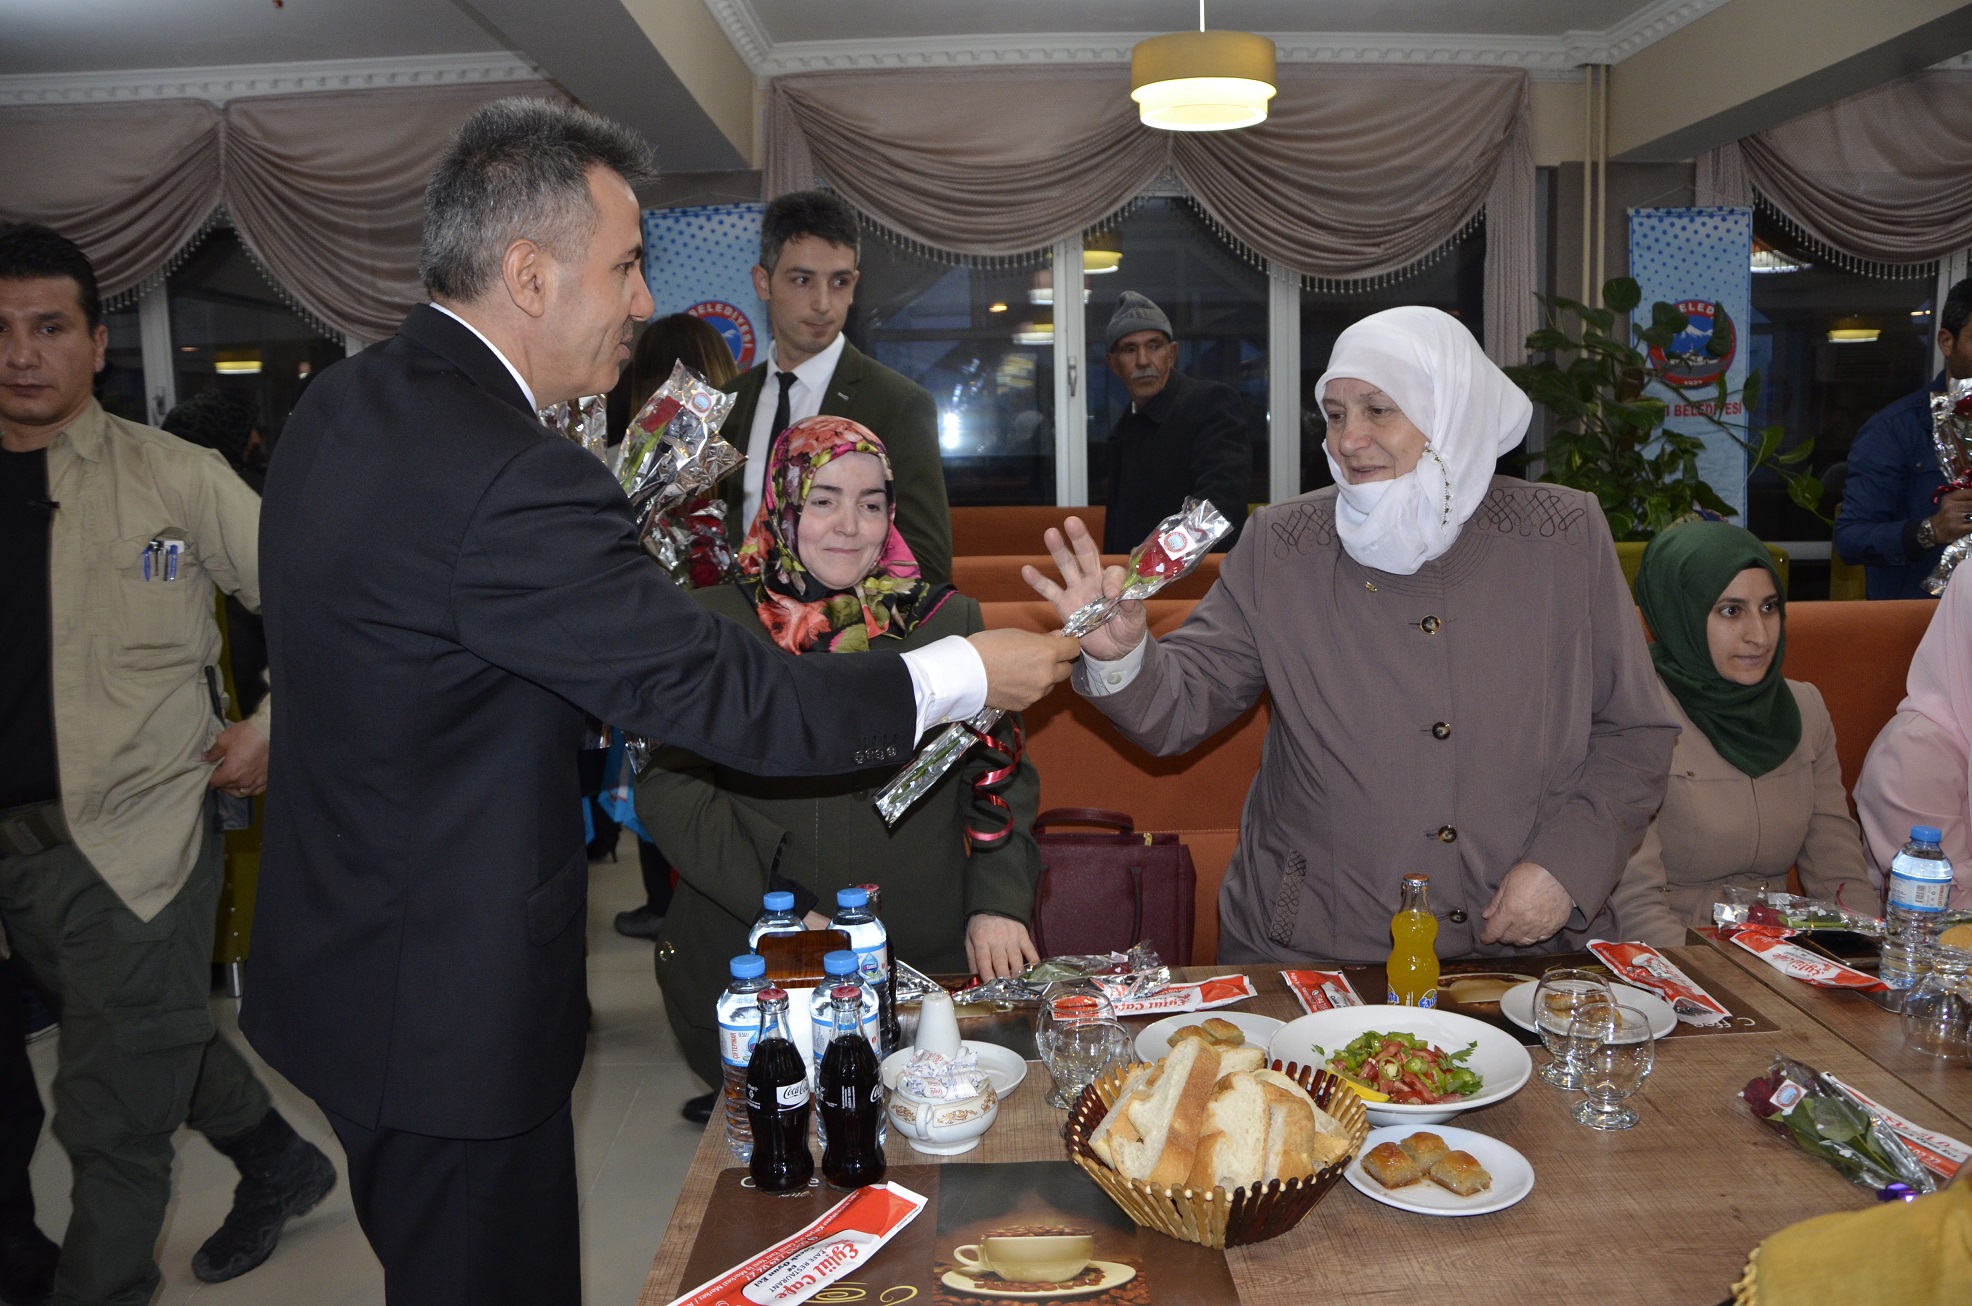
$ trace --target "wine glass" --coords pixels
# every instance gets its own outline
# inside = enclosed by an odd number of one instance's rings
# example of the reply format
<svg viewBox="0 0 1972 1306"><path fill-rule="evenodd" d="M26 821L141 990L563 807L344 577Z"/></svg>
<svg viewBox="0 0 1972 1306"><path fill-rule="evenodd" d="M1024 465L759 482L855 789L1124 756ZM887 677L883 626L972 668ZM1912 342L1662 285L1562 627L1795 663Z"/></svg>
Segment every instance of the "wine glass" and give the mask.
<svg viewBox="0 0 1972 1306"><path fill-rule="evenodd" d="M1568 1033L1587 1098L1574 1109L1576 1121L1600 1130L1621 1130L1633 1127L1639 1119L1635 1110L1622 1104L1639 1090L1654 1065L1654 1039L1648 1017L1639 1008L1618 1004L1585 1006L1576 1012Z"/></svg>
<svg viewBox="0 0 1972 1306"><path fill-rule="evenodd" d="M1553 1060L1538 1072L1543 1081L1557 1088L1579 1090L1582 1086L1581 1072L1576 1061L1576 1051L1569 1037L1570 1022L1577 1012L1586 1008L1613 1005L1614 998L1606 978L1596 972L1574 968L1551 968L1542 975L1531 1001L1536 1029Z"/></svg>
<svg viewBox="0 0 1972 1306"><path fill-rule="evenodd" d="M1085 1087L1099 1077L1111 1064L1128 1053L1128 1036L1114 1014L1113 1005L1097 986L1084 980L1051 984L1043 993L1036 1026L1036 1043L1042 1060L1047 1066L1056 1086L1047 1099L1050 1106L1071 1109Z"/></svg>

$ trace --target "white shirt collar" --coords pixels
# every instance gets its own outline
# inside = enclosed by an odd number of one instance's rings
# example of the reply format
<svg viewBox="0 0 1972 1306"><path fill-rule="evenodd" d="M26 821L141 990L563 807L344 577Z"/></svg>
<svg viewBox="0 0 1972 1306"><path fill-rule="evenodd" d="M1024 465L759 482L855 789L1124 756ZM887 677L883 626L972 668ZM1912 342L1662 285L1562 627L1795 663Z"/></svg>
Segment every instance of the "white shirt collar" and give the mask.
<svg viewBox="0 0 1972 1306"><path fill-rule="evenodd" d="M825 349L792 369L799 383L805 388L819 391L826 386L836 367L846 343L846 336L839 331L834 341ZM774 380L774 374L784 369L779 365L777 345L771 346L768 362L770 382Z"/></svg>
<svg viewBox="0 0 1972 1306"><path fill-rule="evenodd" d="M433 302L430 306L461 324L485 345L506 368L520 388L530 410L538 410L539 406L532 390L523 376L503 352L474 325L444 305Z"/></svg>

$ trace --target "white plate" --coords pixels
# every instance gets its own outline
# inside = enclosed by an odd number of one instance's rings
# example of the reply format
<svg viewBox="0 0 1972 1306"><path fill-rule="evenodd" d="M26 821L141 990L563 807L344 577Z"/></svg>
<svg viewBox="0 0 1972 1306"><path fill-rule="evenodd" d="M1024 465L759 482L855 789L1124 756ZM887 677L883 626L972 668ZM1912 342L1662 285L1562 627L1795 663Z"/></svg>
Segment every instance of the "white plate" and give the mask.
<svg viewBox="0 0 1972 1306"><path fill-rule="evenodd" d="M1178 1029L1191 1025L1199 1025L1212 1018L1224 1020L1236 1025L1244 1033L1247 1043L1265 1049L1276 1032L1283 1027L1284 1022L1268 1016L1214 1010L1173 1015L1157 1020L1141 1030L1135 1041L1136 1055L1144 1061L1155 1062L1170 1053L1169 1039Z"/></svg>
<svg viewBox="0 0 1972 1306"><path fill-rule="evenodd" d="M1677 1015L1671 1005L1648 991L1621 983L1611 983L1619 1004L1636 1007L1648 1019L1653 1037L1661 1039L1671 1033L1677 1025ZM1500 998L1500 1013L1517 1026L1532 1033L1539 1033L1533 1019L1533 997L1539 981L1533 981L1510 990Z"/></svg>
<svg viewBox="0 0 1972 1306"><path fill-rule="evenodd" d="M941 1279L946 1286L965 1295L999 1299L1053 1301L1095 1295L1129 1282L1136 1274L1135 1268L1125 1264L1092 1259L1090 1265L1102 1270L1102 1278L1095 1283L1072 1288L1055 1287L1037 1291L1011 1291L992 1288L962 1270L948 1271Z"/></svg>
<svg viewBox="0 0 1972 1306"><path fill-rule="evenodd" d="M1369 1031L1400 1032L1423 1038L1451 1054L1476 1041L1478 1047L1465 1064L1481 1076L1481 1090L1463 1101L1433 1105L1405 1105L1365 1101L1366 1112L1372 1125L1436 1124L1453 1118L1462 1112L1499 1102L1520 1089L1532 1074L1532 1060L1525 1047L1501 1029L1470 1017L1434 1009L1379 1004L1335 1009L1303 1016L1285 1025L1271 1040L1268 1057L1273 1060L1319 1066L1358 1036Z"/></svg>
<svg viewBox="0 0 1972 1306"><path fill-rule="evenodd" d="M1343 1172L1349 1184L1377 1202L1402 1210L1432 1216L1462 1216L1486 1214L1508 1208L1525 1198L1534 1186L1534 1171L1525 1157L1514 1148L1489 1136L1451 1126L1433 1128L1451 1149L1466 1151L1476 1158L1493 1179L1490 1187L1468 1197L1459 1196L1426 1179L1398 1189L1387 1189L1363 1171L1362 1156L1382 1142L1398 1142L1417 1130L1411 1123L1372 1130L1359 1153Z"/></svg>
<svg viewBox="0 0 1972 1306"><path fill-rule="evenodd" d="M961 1048L975 1053L979 1067L986 1075L997 1095L1003 1100L1023 1081L1028 1071L1028 1064L1016 1053L1000 1045L962 1039ZM885 1088L894 1090L898 1076L914 1055L915 1049L907 1047L894 1052L881 1063L880 1072Z"/></svg>

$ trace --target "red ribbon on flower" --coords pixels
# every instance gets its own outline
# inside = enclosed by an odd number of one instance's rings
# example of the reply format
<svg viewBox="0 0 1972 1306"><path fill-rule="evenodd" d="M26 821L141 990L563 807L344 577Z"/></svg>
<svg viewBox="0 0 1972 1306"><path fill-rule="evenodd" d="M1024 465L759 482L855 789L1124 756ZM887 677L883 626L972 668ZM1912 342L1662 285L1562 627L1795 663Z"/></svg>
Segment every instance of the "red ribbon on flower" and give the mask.
<svg viewBox="0 0 1972 1306"><path fill-rule="evenodd" d="M1934 505L1938 504L1944 495L1955 490L1972 489L1972 469L1968 469L1944 484L1939 486L1934 492L1931 500Z"/></svg>
<svg viewBox="0 0 1972 1306"><path fill-rule="evenodd" d="M1019 769L1019 763L1024 751L1024 736L1019 718L1013 717L1006 722L1011 735L1010 745L1004 744L989 732L981 731L966 723L965 727L984 748L1005 758L1005 763L983 774L972 781L976 795L985 807L997 810L1004 818L997 831L985 832L966 825L965 832L969 848L994 846L1008 839L1013 832L1014 815L1008 802L995 790L1010 782Z"/></svg>

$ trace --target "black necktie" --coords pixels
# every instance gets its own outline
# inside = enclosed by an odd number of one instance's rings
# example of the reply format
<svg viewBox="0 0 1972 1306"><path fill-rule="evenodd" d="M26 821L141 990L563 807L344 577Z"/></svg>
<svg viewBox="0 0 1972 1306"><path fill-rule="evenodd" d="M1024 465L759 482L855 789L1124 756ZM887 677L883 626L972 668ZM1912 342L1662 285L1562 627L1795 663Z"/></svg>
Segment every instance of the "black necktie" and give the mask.
<svg viewBox="0 0 1972 1306"><path fill-rule="evenodd" d="M769 452L775 439L790 423L790 396L791 388L797 377L794 371L777 371L776 376L780 388L771 426Z"/></svg>

